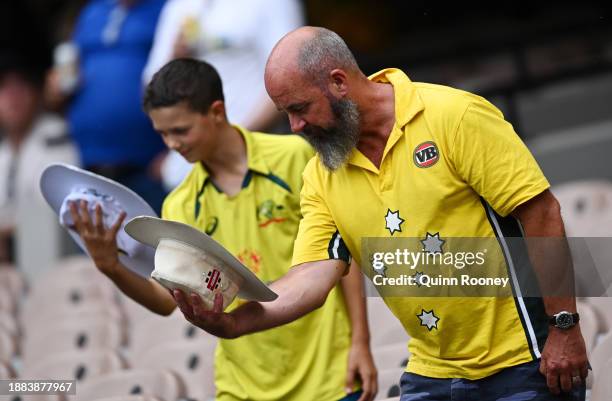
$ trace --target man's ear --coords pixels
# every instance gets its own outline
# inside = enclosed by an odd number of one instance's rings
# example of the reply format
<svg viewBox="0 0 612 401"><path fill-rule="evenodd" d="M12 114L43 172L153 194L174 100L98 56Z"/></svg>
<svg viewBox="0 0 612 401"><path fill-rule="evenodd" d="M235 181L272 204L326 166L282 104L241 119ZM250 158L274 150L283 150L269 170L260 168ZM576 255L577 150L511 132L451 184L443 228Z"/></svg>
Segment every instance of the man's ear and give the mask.
<svg viewBox="0 0 612 401"><path fill-rule="evenodd" d="M347 74L344 70L340 69L333 69L329 74L328 85L328 89L332 95L338 98L344 98L348 93L348 78Z"/></svg>
<svg viewBox="0 0 612 401"><path fill-rule="evenodd" d="M220 100L215 100L211 105L209 109L209 115L212 116L215 122L220 123L226 121L227 117L226 116L225 104L224 101Z"/></svg>

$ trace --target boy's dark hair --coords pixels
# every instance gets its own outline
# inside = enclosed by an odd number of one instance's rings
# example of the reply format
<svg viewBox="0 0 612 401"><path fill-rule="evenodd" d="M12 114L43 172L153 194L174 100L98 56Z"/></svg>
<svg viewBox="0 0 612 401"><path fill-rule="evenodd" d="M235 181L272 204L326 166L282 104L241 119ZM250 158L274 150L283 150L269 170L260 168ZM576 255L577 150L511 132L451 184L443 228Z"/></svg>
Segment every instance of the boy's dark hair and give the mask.
<svg viewBox="0 0 612 401"><path fill-rule="evenodd" d="M143 108L147 113L154 109L164 107L169 107L185 101L192 110L203 114L207 112L213 102L217 100L224 100L221 80L216 70L209 64L205 62L187 58L180 58L169 62L156 73L146 88L143 100Z"/></svg>

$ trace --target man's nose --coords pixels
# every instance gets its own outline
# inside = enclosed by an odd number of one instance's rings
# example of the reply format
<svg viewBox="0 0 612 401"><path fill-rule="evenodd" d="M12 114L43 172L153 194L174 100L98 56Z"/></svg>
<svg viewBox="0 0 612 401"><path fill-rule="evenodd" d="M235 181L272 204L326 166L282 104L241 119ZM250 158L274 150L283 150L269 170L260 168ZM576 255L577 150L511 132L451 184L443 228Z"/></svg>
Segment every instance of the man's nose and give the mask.
<svg viewBox="0 0 612 401"><path fill-rule="evenodd" d="M306 123L302 118L295 116L289 115L289 119L290 125L292 132L297 133L302 131L306 124Z"/></svg>

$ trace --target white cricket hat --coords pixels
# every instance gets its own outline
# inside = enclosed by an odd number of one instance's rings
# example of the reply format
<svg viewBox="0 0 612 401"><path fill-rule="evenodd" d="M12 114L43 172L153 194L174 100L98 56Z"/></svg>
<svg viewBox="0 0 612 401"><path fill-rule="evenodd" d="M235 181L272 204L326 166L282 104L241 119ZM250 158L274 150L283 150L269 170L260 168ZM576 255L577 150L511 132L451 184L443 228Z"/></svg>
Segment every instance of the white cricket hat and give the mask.
<svg viewBox="0 0 612 401"><path fill-rule="evenodd" d="M144 246L127 235L124 230L125 224L130 218L143 215L156 216L155 212L138 194L126 187L112 180L68 164L58 163L47 166L40 177L40 186L43 196L52 208L59 215L60 224L67 228L68 232L83 251L87 253L87 249L78 233L70 227L72 223L68 202L82 199L88 201L88 209L93 219L95 205L99 202L102 206L104 225L108 228L113 224L122 211L127 213L124 223L117 236L117 244L120 251L119 258L120 262L141 276L148 277L153 269L155 252L148 247Z"/></svg>
<svg viewBox="0 0 612 401"><path fill-rule="evenodd" d="M207 307L212 308L215 294L222 293L224 300L223 305L224 309L231 303L236 295L243 299L263 302L275 300L278 296L262 282L245 266L222 246L206 234L186 224L152 217L140 216L129 221L125 228L126 232L135 239L156 249L155 256L155 271L150 275L168 289L180 289L188 294L192 292L198 293Z"/></svg>

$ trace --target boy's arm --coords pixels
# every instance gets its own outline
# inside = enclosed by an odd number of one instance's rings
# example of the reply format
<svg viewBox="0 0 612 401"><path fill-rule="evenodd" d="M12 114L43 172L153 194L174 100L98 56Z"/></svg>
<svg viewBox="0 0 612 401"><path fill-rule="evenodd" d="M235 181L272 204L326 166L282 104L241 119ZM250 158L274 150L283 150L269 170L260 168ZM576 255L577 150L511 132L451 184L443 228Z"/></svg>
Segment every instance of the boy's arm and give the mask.
<svg viewBox="0 0 612 401"><path fill-rule="evenodd" d="M348 363L346 388L347 394L351 394L356 378L361 382L363 393L358 401L369 401L373 400L377 392L377 370L374 363L370 348L370 335L367 317L363 279L360 268L353 260L350 266L348 274L342 278L341 283L342 290L351 323L351 345Z"/></svg>

